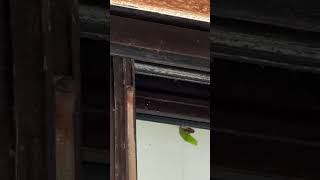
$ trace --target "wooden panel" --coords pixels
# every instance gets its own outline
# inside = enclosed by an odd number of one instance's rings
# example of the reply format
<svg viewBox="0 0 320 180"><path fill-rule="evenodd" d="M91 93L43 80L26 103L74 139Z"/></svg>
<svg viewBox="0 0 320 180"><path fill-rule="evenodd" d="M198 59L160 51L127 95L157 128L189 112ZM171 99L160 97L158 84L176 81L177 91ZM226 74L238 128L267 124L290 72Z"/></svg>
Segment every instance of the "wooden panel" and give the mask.
<svg viewBox="0 0 320 180"><path fill-rule="evenodd" d="M112 109L111 118L111 145L110 156L111 174L110 178L113 180L136 180L136 161L135 154L136 156L135 139L135 113L134 96L135 92L134 87L134 76L133 61L128 59L123 59L118 57L114 57L112 61L112 79L113 81L111 97L111 111Z"/></svg>
<svg viewBox="0 0 320 180"><path fill-rule="evenodd" d="M164 0L160 1L156 0L133 0L135 1L129 0L111 0L111 4L114 5L126 7L133 8L145 11L149 11L153 12L186 18L200 20L198 21L203 21L210 22L210 0L177 0L173 1L169 0Z"/></svg>

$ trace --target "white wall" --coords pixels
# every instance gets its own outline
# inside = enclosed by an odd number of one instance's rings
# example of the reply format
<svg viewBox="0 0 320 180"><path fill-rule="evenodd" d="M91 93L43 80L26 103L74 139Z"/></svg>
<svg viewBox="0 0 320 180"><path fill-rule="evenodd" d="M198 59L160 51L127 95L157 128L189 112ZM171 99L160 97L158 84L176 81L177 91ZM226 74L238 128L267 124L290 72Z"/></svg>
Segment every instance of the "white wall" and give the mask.
<svg viewBox="0 0 320 180"><path fill-rule="evenodd" d="M137 120L136 126L137 128L137 150L138 180L210 180L210 131L208 130L194 128L196 132L192 135L198 140L198 145L196 146L189 144L182 139L179 134L179 126L159 123L147 121Z"/></svg>

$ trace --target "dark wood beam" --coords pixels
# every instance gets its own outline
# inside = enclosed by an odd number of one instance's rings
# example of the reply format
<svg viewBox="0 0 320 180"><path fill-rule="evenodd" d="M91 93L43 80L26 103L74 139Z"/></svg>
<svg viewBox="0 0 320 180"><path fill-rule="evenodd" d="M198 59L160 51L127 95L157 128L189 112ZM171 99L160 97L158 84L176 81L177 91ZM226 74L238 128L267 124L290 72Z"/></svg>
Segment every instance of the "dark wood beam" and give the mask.
<svg viewBox="0 0 320 180"><path fill-rule="evenodd" d="M111 88L111 112L110 129L111 133L110 148L110 162L111 170L110 179L119 180L136 180L137 176L136 157L135 128L135 90L134 69L134 65L132 60L119 57L112 57L112 75L111 82L113 82Z"/></svg>
<svg viewBox="0 0 320 180"><path fill-rule="evenodd" d="M318 6L318 1L316 0L303 1L299 0L285 0L279 1L275 0L271 0L266 3L261 0L245 0L240 3L236 0L224 0L222 1L216 1L211 4L211 14L213 22L215 21L215 17L231 18L234 19L273 25L282 27L286 27L294 29L298 29L307 31L320 32L320 24L318 19L320 18Z"/></svg>
<svg viewBox="0 0 320 180"><path fill-rule="evenodd" d="M136 73L138 74L156 77L166 78L171 79L189 82L209 85L210 83L210 74L209 72L205 72L194 70L190 70L182 68L167 66L151 63L142 62L136 61L135 63Z"/></svg>
<svg viewBox="0 0 320 180"><path fill-rule="evenodd" d="M210 124L209 112L210 114L210 106L208 101L204 100L199 100L191 98L185 98L177 96L173 96L161 94L139 91L137 95L136 105L137 107L137 112L141 113L160 116L187 120L192 121L205 123Z"/></svg>
<svg viewBox="0 0 320 180"><path fill-rule="evenodd" d="M60 139L58 131L64 129L64 127L56 126L56 115L62 113L76 129L79 116L80 77L79 56L79 37L77 1L63 1L57 0L27 2L16 0L10 2L12 44L13 72L15 133L16 137L15 142L15 178L21 180L38 180L43 179L52 180L61 179L61 177L56 175L56 166L60 163L61 157L61 153L56 154L56 140ZM61 103L60 99L56 96L54 83L56 79L60 79L66 77L70 77L74 82L73 96L75 103L71 105L75 110L66 114L57 108L55 103ZM68 163L77 168L67 173L74 175L74 179L79 179L77 163L79 154L77 146L79 141L76 137L74 143L70 145L74 147L75 151L69 156L74 156L74 161ZM75 136L76 132L72 132L71 136Z"/></svg>
<svg viewBox="0 0 320 180"><path fill-rule="evenodd" d="M320 37L319 33L310 32L287 28L279 27L263 24L232 19L216 18L212 27L213 31L211 31L211 44L213 48L213 57L219 59L226 59L239 62L244 62L268 66L280 67L290 69L302 71L315 72L320 73L320 42L319 44Z"/></svg>
<svg viewBox="0 0 320 180"><path fill-rule="evenodd" d="M46 87L46 83L49 79L47 62L51 60L47 53L45 41L48 37L46 33L48 29L47 19L42 17L45 12L47 0L42 4L38 1L29 2L23 1L15 0L11 2L11 26L14 72L13 71L14 103L15 133L16 137L15 145L15 178L21 180L43 180L41 179L55 180L55 139L54 134L53 119L49 118L52 114L53 110L48 107L46 103L47 97L53 97Z"/></svg>
<svg viewBox="0 0 320 180"><path fill-rule="evenodd" d="M209 58L209 48L210 44L208 39L209 33L207 32L200 31L155 23L117 16L111 16L111 37L110 41L111 45L111 55L119 55L128 57L143 61L152 62L174 66L182 66L185 68L200 70L209 72L209 66L208 62ZM152 36L147 36L145 35L152 32ZM130 31L123 31L129 27Z"/></svg>
<svg viewBox="0 0 320 180"><path fill-rule="evenodd" d="M171 16L166 14L154 12L146 11L138 9L129 8L118 6L111 6L110 12L111 10L112 14L112 15L131 18L146 21L175 26L180 27L197 30L205 31L209 32L210 30L210 23L208 22L201 21L194 19L188 19L181 17L175 16Z"/></svg>
<svg viewBox="0 0 320 180"><path fill-rule="evenodd" d="M114 0L110 2L112 6L124 7L132 9L137 9L141 11L146 11L154 13L159 13L182 18L189 19L197 20L199 21L210 22L210 0L206 0L190 1L186 0L178 1L162 0L164 1L150 0Z"/></svg>
<svg viewBox="0 0 320 180"><path fill-rule="evenodd" d="M76 86L75 82L72 78L68 77L64 77L55 80L55 109L54 120L55 131L56 159L56 176L57 180L62 180L66 179L71 180L75 180L76 176L75 172L76 170L75 158L76 146L75 128L76 128L73 116L76 114L76 103L77 99L76 92Z"/></svg>
<svg viewBox="0 0 320 180"><path fill-rule="evenodd" d="M102 8L91 6L80 6L80 12L81 34L83 38L108 41L110 37L109 36L108 31L110 27L110 23L114 23L111 29L112 39L110 39L110 46L111 54L127 57L146 62L194 70L210 72L209 63L209 53L208 49L210 44L208 39L209 33L209 29L205 30L194 28L199 25L191 25L194 23L189 21L189 25L185 25L177 26L172 23L163 23L167 20L165 16L162 20L154 19L150 19L146 22L147 17L156 17L156 15L149 13L139 13L133 10L125 9L116 9L111 11L111 15ZM145 34L153 31L153 36L145 36ZM132 29L129 31L124 31L129 28ZM133 17L131 17L132 14L137 14Z"/></svg>

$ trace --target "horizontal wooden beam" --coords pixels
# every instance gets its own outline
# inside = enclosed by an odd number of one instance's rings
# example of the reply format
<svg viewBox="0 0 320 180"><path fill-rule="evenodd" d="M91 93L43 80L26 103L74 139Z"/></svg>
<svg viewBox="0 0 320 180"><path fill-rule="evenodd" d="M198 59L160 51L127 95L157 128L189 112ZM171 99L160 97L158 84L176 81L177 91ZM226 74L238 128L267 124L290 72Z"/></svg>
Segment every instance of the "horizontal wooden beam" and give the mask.
<svg viewBox="0 0 320 180"><path fill-rule="evenodd" d="M206 123L210 123L209 112L210 114L210 107L208 102L199 100L171 96L171 97L158 94L151 93L145 92L140 92L137 95L136 104L138 112L153 115L182 119L186 120L202 122Z"/></svg>
<svg viewBox="0 0 320 180"><path fill-rule="evenodd" d="M185 68L191 68L205 71L209 71L210 43L208 38L210 33L201 31L161 24L116 16L111 16L111 33L112 35L110 40L111 46L111 55L122 55L142 61L155 62L174 66L178 63L185 66ZM152 34L152 36L146 36L146 34ZM126 30L130 28L130 31Z"/></svg>
<svg viewBox="0 0 320 180"><path fill-rule="evenodd" d="M146 75L150 76L159 77L189 82L196 83L209 85L210 83L210 74L205 72L188 70L184 69L165 66L161 66L154 64L147 63L141 62L137 62L135 63L136 73L139 74Z"/></svg>
<svg viewBox="0 0 320 180"><path fill-rule="evenodd" d="M199 25L194 21L190 21L186 24L181 24L181 19L171 19L164 15L156 16L156 13L146 12L129 8L117 7L111 7L111 16L106 13L103 8L91 6L81 6L80 11L80 17L83 37L108 41L111 37L104 32L110 28L111 19L114 18L115 23L110 33L114 32L111 41L111 54L124 56L143 61L159 64L209 72L209 43L205 39L209 36L203 25ZM320 61L319 46L316 40L320 37L317 34L306 30L290 27L264 24L264 22L248 21L242 19L232 18L234 19L216 16L212 25L211 38L212 53L214 58L225 59L241 62L245 62L268 66L272 66L305 71L320 72ZM155 32L156 28L158 33L152 35L152 40L143 35L150 32ZM168 19L172 22L178 22L177 25L170 24ZM130 31L123 31L129 27ZM270 34L272 31L276 36Z"/></svg>
<svg viewBox="0 0 320 180"><path fill-rule="evenodd" d="M80 18L81 34L83 38L87 38L95 40L110 41L110 49L112 55L118 55L131 58L142 61L158 64L182 68L207 72L210 72L209 63L209 49L210 43L208 38L209 32L205 30L199 30L189 23L189 25L176 26L167 24L161 24L166 20L147 21L143 18L147 14L137 15L132 18L127 17L132 11L120 9L115 10L115 15L108 15L103 8L92 6L83 6L80 7ZM111 22L113 22L111 30L112 38L110 39L108 32ZM144 35L152 32L153 33L152 37ZM130 28L130 32L126 30Z"/></svg>
<svg viewBox="0 0 320 180"><path fill-rule="evenodd" d="M165 14L147 11L136 9L129 8L118 6L111 6L110 12L113 15L130 18L143 20L146 21L153 22L180 27L191 29L206 31L210 31L210 22L198 21L200 20L192 19L188 19L181 17L176 16L172 16Z"/></svg>
<svg viewBox="0 0 320 180"><path fill-rule="evenodd" d="M319 36L315 33L308 32L285 28L281 28L268 25L229 19L218 18L215 25L211 26L214 30L211 31L211 44L213 57L217 59L225 59L240 62L244 62L262 65L265 66L271 66L303 71L320 72L320 51Z"/></svg>
<svg viewBox="0 0 320 180"><path fill-rule="evenodd" d="M109 14L105 9L98 6L94 6L92 5L90 6L86 5L83 5L79 6L79 18L80 24L81 37L86 38L88 38L96 40L100 40L109 41L110 18Z"/></svg>
<svg viewBox="0 0 320 180"><path fill-rule="evenodd" d="M240 2L236 0L224 0L222 1L216 1L211 4L211 13L213 22L215 21L215 17L221 17L247 21L259 23L272 25L282 27L286 27L294 29L298 29L307 31L320 32L320 24L319 20L320 16L319 11L318 1L316 0L303 1L299 0L269 0L267 4L262 0L244 0Z"/></svg>
<svg viewBox="0 0 320 180"><path fill-rule="evenodd" d="M201 21L210 22L210 0L206 0L190 1L186 0L178 1L164 0L160 1L156 0L111 0L111 5L115 6L119 6L128 8L135 9L152 12L154 13L165 14L167 15L180 17L182 18L193 19Z"/></svg>

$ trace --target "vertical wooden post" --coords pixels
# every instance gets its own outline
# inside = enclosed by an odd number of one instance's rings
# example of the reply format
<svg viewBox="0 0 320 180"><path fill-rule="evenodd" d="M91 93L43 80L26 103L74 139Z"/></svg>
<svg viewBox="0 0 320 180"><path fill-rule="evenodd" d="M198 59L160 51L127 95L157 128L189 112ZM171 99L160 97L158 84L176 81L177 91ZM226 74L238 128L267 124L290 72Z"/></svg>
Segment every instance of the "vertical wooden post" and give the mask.
<svg viewBox="0 0 320 180"><path fill-rule="evenodd" d="M10 5L11 17L11 27L13 54L14 106L14 110L16 142L15 165L15 180L55 180L54 143L53 122L49 115L53 113L53 109L49 108L46 102L48 97L52 97L51 90L46 88L47 81L50 85L49 73L50 68L46 65L50 59L45 41L47 34L42 26L44 21L47 21L48 16L44 16L42 10L42 4L46 4L46 0L42 2L40 0L32 1L12 0Z"/></svg>
<svg viewBox="0 0 320 180"><path fill-rule="evenodd" d="M75 148L75 144L73 116L74 116L75 112L76 97L74 81L70 78L60 78L55 81L55 102L56 106L55 107L55 126L56 132L55 130L56 144L56 172L57 180L75 180L75 154L74 156Z"/></svg>
<svg viewBox="0 0 320 180"><path fill-rule="evenodd" d="M137 164L136 159L137 161L136 152L136 137L135 128L136 130L135 123L136 122L135 115L135 91L133 86L129 85L126 89L127 91L127 131L128 151L128 166L127 164L129 179L132 180L136 180L137 178Z"/></svg>
<svg viewBox="0 0 320 180"><path fill-rule="evenodd" d="M79 150L79 140L75 137L78 128L80 105L80 85L79 36L77 5L77 0L37 0L33 1L14 0L10 1L12 40L13 53L14 107L15 128L16 132L15 175L15 180L63 180L67 178L69 180L79 179L77 174ZM62 136L65 141L60 141ZM56 142L60 143L56 147Z"/></svg>
<svg viewBox="0 0 320 180"><path fill-rule="evenodd" d="M135 120L135 101L134 64L133 60L117 57L113 57L112 61L111 82L112 80L111 89L111 121L110 125L111 129L110 160L111 170L111 174L110 178L113 180L136 180L137 176L136 157Z"/></svg>

